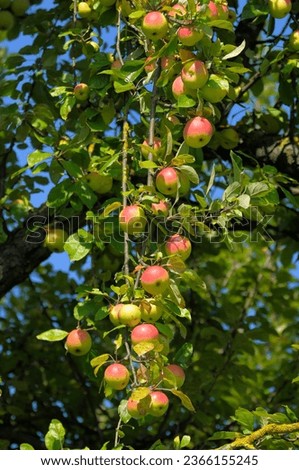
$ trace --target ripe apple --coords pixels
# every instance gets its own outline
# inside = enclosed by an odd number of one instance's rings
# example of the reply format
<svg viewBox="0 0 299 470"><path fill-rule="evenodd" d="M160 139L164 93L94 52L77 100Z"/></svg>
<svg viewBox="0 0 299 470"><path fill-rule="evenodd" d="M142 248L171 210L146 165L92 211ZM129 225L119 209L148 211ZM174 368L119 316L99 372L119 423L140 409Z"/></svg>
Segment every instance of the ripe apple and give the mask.
<svg viewBox="0 0 299 470"><path fill-rule="evenodd" d="M127 402L127 410L130 415L134 418L136 419L140 419L146 415L147 415L149 410L148 401L146 400L135 400L131 397L130 396Z"/></svg>
<svg viewBox="0 0 299 470"><path fill-rule="evenodd" d="M191 244L190 240L186 237L179 234L175 234L168 238L168 239L165 244L165 251L168 256L176 255L182 257L180 258L184 261L190 256L192 247Z"/></svg>
<svg viewBox="0 0 299 470"><path fill-rule="evenodd" d="M163 193L162 194L175 197L177 193L179 185L179 177L178 173L174 168L170 167L167 167L161 170L160 170L156 177L156 186L159 192Z"/></svg>
<svg viewBox="0 0 299 470"><path fill-rule="evenodd" d="M143 32L147 38L156 41L162 39L166 36L168 29L168 22L164 14L158 11L151 11L144 16L142 23L142 28Z"/></svg>
<svg viewBox="0 0 299 470"><path fill-rule="evenodd" d="M80 83L75 86L73 91L75 96L78 101L83 102L87 100L88 99L90 90L89 87L86 83Z"/></svg>
<svg viewBox="0 0 299 470"><path fill-rule="evenodd" d="M155 137L154 139L153 146L152 148L149 144L149 140L148 138L144 140L141 146L141 152L143 156L143 157L148 158L150 153L151 152L152 152L153 158L153 160L156 160L159 155L159 150L161 150L162 142L160 138Z"/></svg>
<svg viewBox="0 0 299 470"><path fill-rule="evenodd" d="M166 217L168 216L169 212L170 205L167 201L163 200L159 201L161 202L151 204L152 213L157 216L162 215Z"/></svg>
<svg viewBox="0 0 299 470"><path fill-rule="evenodd" d="M65 343L65 347L68 352L73 355L77 356L81 356L86 354L90 351L92 344L92 340L90 334L86 330L78 329L73 329L68 335Z"/></svg>
<svg viewBox="0 0 299 470"><path fill-rule="evenodd" d="M239 135L235 129L231 128L226 128L228 129L224 129L218 133L219 135L220 141L220 145L224 148L229 150L235 148L238 144L240 139Z"/></svg>
<svg viewBox="0 0 299 470"><path fill-rule="evenodd" d="M208 81L201 89L201 94L205 100L211 103L217 103L223 100L227 94L228 90L228 84L229 83L224 80L219 79L216 74L211 74ZM225 87L226 82L227 83L227 87Z"/></svg>
<svg viewBox="0 0 299 470"><path fill-rule="evenodd" d="M20 16L24 16L25 13L30 6L30 1L28 0L13 0L10 7L15 16L20 17Z"/></svg>
<svg viewBox="0 0 299 470"><path fill-rule="evenodd" d="M63 229L53 228L50 228L46 229L46 235L44 241L44 245L49 249L54 252L63 252L64 250L64 244L68 237L68 235Z"/></svg>
<svg viewBox="0 0 299 470"><path fill-rule="evenodd" d="M149 410L150 414L156 417L159 417L165 414L168 408L169 404L169 400L167 396L164 392L158 391L154 391L150 393L151 401L150 408Z"/></svg>
<svg viewBox="0 0 299 470"><path fill-rule="evenodd" d="M139 234L144 232L147 222L143 209L137 204L133 204L125 207L121 211L119 215L119 225L121 230L131 235Z"/></svg>
<svg viewBox="0 0 299 470"><path fill-rule="evenodd" d="M182 69L181 74L182 79L186 86L192 89L196 89L201 88L205 85L208 80L209 76L207 69L205 65L202 61L198 60L191 60L186 62Z"/></svg>
<svg viewBox="0 0 299 470"><path fill-rule="evenodd" d="M116 390L123 390L128 385L130 376L129 371L125 366L119 363L113 363L115 364L110 364L105 370L104 375L104 379L107 385L113 389Z"/></svg>
<svg viewBox="0 0 299 470"><path fill-rule="evenodd" d="M2 11L1 10L0 21L0 31L7 32L5 31L10 31L13 27L15 23L15 19L11 12L6 10Z"/></svg>
<svg viewBox="0 0 299 470"><path fill-rule="evenodd" d="M131 340L133 345L135 345L146 342L147 343L151 343L155 344L158 342L159 338L159 332L157 328L153 325L149 323L143 323L138 325L132 330L131 335Z"/></svg>
<svg viewBox="0 0 299 470"><path fill-rule="evenodd" d="M98 194L104 194L110 192L112 188L113 182L113 178L109 175L107 175L101 174L95 171L93 171L89 173L83 178L85 179L87 183L94 192Z"/></svg>
<svg viewBox="0 0 299 470"><path fill-rule="evenodd" d="M187 87L183 80L181 74L174 79L174 80L172 84L172 93L174 97L174 98L178 100L180 96L185 95L195 96L196 95L196 91L192 89Z"/></svg>
<svg viewBox="0 0 299 470"><path fill-rule="evenodd" d="M179 365L173 364L168 364L163 370L166 377L164 378L165 386L169 385L167 378L167 373L171 373L172 382L176 382L175 383L176 388L181 388L184 383L185 379L185 373L183 369Z"/></svg>
<svg viewBox="0 0 299 470"><path fill-rule="evenodd" d="M183 133L184 139L186 143L189 147L196 148L200 148L208 144L214 132L214 129L210 121L205 118L200 116L196 116L188 121L185 126Z"/></svg>
<svg viewBox="0 0 299 470"><path fill-rule="evenodd" d="M155 299L146 299L141 302L139 308L140 306L141 318L142 320L149 323L153 323L157 321L161 318L163 311L160 305L157 305L154 300Z"/></svg>
<svg viewBox="0 0 299 470"><path fill-rule="evenodd" d="M294 31L290 34L288 46L292 51L299 51L299 29Z"/></svg>
<svg viewBox="0 0 299 470"><path fill-rule="evenodd" d="M168 13L168 16L172 18L176 18L178 17L180 18L186 15L187 12L185 7L182 4L178 3L174 5L173 5Z"/></svg>
<svg viewBox="0 0 299 470"><path fill-rule="evenodd" d="M87 2L82 1L78 3L77 8L78 14L83 18L88 18L92 14L92 10Z"/></svg>
<svg viewBox="0 0 299 470"><path fill-rule="evenodd" d="M291 0L270 0L268 1L269 11L272 17L279 19L283 18L290 12L292 8L292 4Z"/></svg>
<svg viewBox="0 0 299 470"><path fill-rule="evenodd" d="M134 327L141 322L141 313L140 308L136 305L129 303L131 304L122 304L119 310L118 311L118 315L119 323L130 327Z"/></svg>
<svg viewBox="0 0 299 470"><path fill-rule="evenodd" d="M154 266L150 266L146 268L142 274L140 279L143 289L148 293L155 296L161 294L166 291L169 286L169 275L168 271L164 268L155 264Z"/></svg>
<svg viewBox="0 0 299 470"><path fill-rule="evenodd" d="M194 28L196 27L188 26L181 26L177 31L177 35L180 42L185 46L193 46L199 41L203 38L204 34L202 31L199 31Z"/></svg>

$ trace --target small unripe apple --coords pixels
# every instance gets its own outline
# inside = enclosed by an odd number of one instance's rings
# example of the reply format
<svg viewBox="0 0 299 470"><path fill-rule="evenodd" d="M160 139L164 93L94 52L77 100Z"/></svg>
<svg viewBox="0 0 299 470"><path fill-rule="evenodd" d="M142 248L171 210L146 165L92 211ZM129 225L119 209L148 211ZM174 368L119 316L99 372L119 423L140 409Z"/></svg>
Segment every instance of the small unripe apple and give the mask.
<svg viewBox="0 0 299 470"><path fill-rule="evenodd" d="M0 19L0 31L7 32L5 31L10 31L13 27L15 23L15 19L11 12L6 10L2 11L1 10Z"/></svg>
<svg viewBox="0 0 299 470"><path fill-rule="evenodd" d="M185 142L189 147L196 148L200 148L208 144L214 132L214 129L210 121L205 118L200 116L196 116L188 121L184 128L183 134Z"/></svg>
<svg viewBox="0 0 299 470"><path fill-rule="evenodd" d="M22 16L24 15L27 10L30 6L30 1L28 0L13 0L10 7L12 11L17 17Z"/></svg>
<svg viewBox="0 0 299 470"><path fill-rule="evenodd" d="M123 305L122 303L119 303L110 308L109 313L109 318L112 323L116 326L120 325L119 317L119 313L121 308Z"/></svg>
<svg viewBox="0 0 299 470"><path fill-rule="evenodd" d="M77 8L78 14L83 18L87 18L91 16L92 12L92 10L87 2L82 1L78 3Z"/></svg>
<svg viewBox="0 0 299 470"><path fill-rule="evenodd" d="M228 129L224 129L218 133L219 135L220 141L220 145L224 148L229 150L234 148L238 145L240 138L238 133L232 128L226 128Z"/></svg>
<svg viewBox="0 0 299 470"><path fill-rule="evenodd" d="M215 74L211 74L208 81L207 82L201 89L201 94L205 100L211 103L217 103L223 100L227 94L228 88L224 87L221 82Z"/></svg>
<svg viewBox="0 0 299 470"><path fill-rule="evenodd" d="M121 308L119 309L118 314L119 323L130 327L134 327L141 322L141 313L140 308L136 305L129 303L131 304L122 304Z"/></svg>
<svg viewBox="0 0 299 470"><path fill-rule="evenodd" d="M154 265L149 267L145 269L140 278L141 284L144 290L150 294L155 296L161 294L166 291L169 286L169 275L168 271L164 268L160 266Z"/></svg>
<svg viewBox="0 0 299 470"><path fill-rule="evenodd" d="M187 62L186 62L181 72L182 79L186 86L192 89L196 89L201 88L205 85L208 80L209 76L207 69L205 65L202 61L198 60L192 60Z"/></svg>
<svg viewBox="0 0 299 470"><path fill-rule="evenodd" d="M86 83L80 83L75 86L73 91L75 96L78 101L83 102L87 100L88 99L90 90L89 87Z"/></svg>
<svg viewBox="0 0 299 470"><path fill-rule="evenodd" d="M163 311L160 305L157 305L154 301L154 299L146 299L148 300L143 300L140 304L141 319L146 322L153 323L157 321L161 318Z"/></svg>
<svg viewBox="0 0 299 470"><path fill-rule="evenodd" d="M291 0L268 0L269 11L272 17L279 19L283 18L290 12L292 8L292 4Z"/></svg>
<svg viewBox="0 0 299 470"><path fill-rule="evenodd" d="M185 373L183 369L179 365L173 364L169 364L163 369L164 373L169 372L171 372L173 378L175 383L176 388L181 388L183 385L185 381ZM165 377L163 382L165 382L166 387L168 382L168 381L166 377Z"/></svg>
<svg viewBox="0 0 299 470"><path fill-rule="evenodd" d="M299 29L292 32L289 38L288 47L293 51L299 51Z"/></svg>
<svg viewBox="0 0 299 470"><path fill-rule="evenodd" d="M121 211L119 215L119 225L121 230L131 235L143 233L145 229L147 222L143 209L137 204L133 204L125 207Z"/></svg>
<svg viewBox="0 0 299 470"><path fill-rule="evenodd" d="M64 244L68 237L68 235L63 229L53 228L48 228L46 234L44 241L44 245L49 249L54 252L60 252L64 251Z"/></svg>
<svg viewBox="0 0 299 470"><path fill-rule="evenodd" d="M193 46L199 41L203 38L204 34L202 31L197 31L194 27L190 26L182 26L178 29L177 34L178 38L183 45L188 46Z"/></svg>
<svg viewBox="0 0 299 470"><path fill-rule="evenodd" d="M113 182L113 178L109 175L107 175L101 174L95 171L91 171L93 172L88 173L84 178L92 190L98 194L104 194L110 192L112 188Z"/></svg>
<svg viewBox="0 0 299 470"><path fill-rule="evenodd" d="M152 148L149 144L149 140L148 138L144 140L141 146L141 152L144 157L147 158L149 157L150 152L152 152L153 160L155 161L159 155L159 151L161 150L162 142L160 138L155 137L154 140Z"/></svg>
<svg viewBox="0 0 299 470"><path fill-rule="evenodd" d="M194 59L196 58L195 54L191 51L189 49L181 48L179 50L179 56L181 60L183 63L189 60Z"/></svg>
<svg viewBox="0 0 299 470"><path fill-rule="evenodd" d="M65 347L68 352L73 355L77 356L81 356L86 354L90 351L92 344L92 340L90 334L86 330L78 329L73 329L68 335L65 343Z"/></svg>
<svg viewBox="0 0 299 470"><path fill-rule="evenodd" d="M168 256L177 255L175 256L180 256L183 261L185 261L190 256L192 247L191 244L190 240L186 237L179 234L175 234L168 238L168 239L165 244L165 251Z"/></svg>
<svg viewBox="0 0 299 470"><path fill-rule="evenodd" d="M143 323L138 325L132 330L131 335L131 340L133 345L135 345L146 342L147 343L151 343L155 344L158 342L159 338L159 332L157 328L153 325L149 323Z"/></svg>
<svg viewBox="0 0 299 470"><path fill-rule="evenodd" d="M105 370L104 375L104 379L107 385L111 388L115 390L123 390L128 385L130 376L129 371L124 365L117 363L113 363L115 364L110 364Z"/></svg>
<svg viewBox="0 0 299 470"><path fill-rule="evenodd" d="M155 215L159 216L163 215L163 216L167 217L169 213L170 204L166 201L161 200L160 202L151 204L152 213Z"/></svg>
<svg viewBox="0 0 299 470"><path fill-rule="evenodd" d="M174 168L170 167L166 167L159 171L159 172L156 177L156 186L159 192L163 193L162 194L175 197L177 193L179 185L179 177L178 173Z"/></svg>
<svg viewBox="0 0 299 470"><path fill-rule="evenodd" d="M168 22L164 14L158 11L151 11L144 16L142 23L142 28L143 32L147 38L156 41L161 39L165 37L167 33L168 29Z"/></svg>
<svg viewBox="0 0 299 470"><path fill-rule="evenodd" d="M158 417L163 416L166 412L168 408L169 404L169 400L167 396L164 392L158 391L154 391L150 393L151 400L150 409L150 411L149 409L150 414L156 417Z"/></svg>

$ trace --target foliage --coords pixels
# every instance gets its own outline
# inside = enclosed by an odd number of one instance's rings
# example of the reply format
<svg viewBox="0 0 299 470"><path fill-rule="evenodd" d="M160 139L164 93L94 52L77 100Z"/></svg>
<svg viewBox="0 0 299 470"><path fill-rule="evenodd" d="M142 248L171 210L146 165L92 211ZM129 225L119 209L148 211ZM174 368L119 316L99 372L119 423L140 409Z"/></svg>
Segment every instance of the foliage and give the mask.
<svg viewBox="0 0 299 470"><path fill-rule="evenodd" d="M209 1L185 1L186 15L175 16L171 0L146 2L119 0L109 7L96 0L89 3L91 12L83 13L79 3L64 0L50 5L33 0L29 8L1 33L0 82L0 280L1 415L0 449L127 448L144 449L219 448L298 449L298 331L299 293L295 267L298 256L298 190L299 168L298 139L298 56L287 43L291 31L298 29L298 9L295 4L282 20L274 20L265 1L229 2L216 0L217 17L212 16ZM123 303L149 307L151 301L163 314L154 322L160 338L132 344L131 333L134 325L121 318L121 309L113 319L111 309ZM172 92L173 80L195 60L204 63L208 74L213 76L208 84L189 88L178 98ZM164 266L171 278L164 291L149 293L140 280L147 265ZM92 338L92 349L79 357L67 353L64 343L69 331L78 328L87 329ZM168 20L168 34L156 41L147 38L142 19L150 10L160 10ZM130 371L130 384L118 391L105 384L104 369L113 362L122 362ZM213 134L193 146L184 136L185 124L197 115L212 124ZM192 243L192 256L165 253L165 240L176 232L187 237ZM154 184L158 171L170 167L176 170L177 180L175 189L162 194ZM118 217L122 208L136 205L142 209L142 221L136 216L134 231L124 230ZM181 25L195 27L199 35L195 44L183 47L176 33ZM163 416L154 415L151 391L160 390L170 399ZM187 378L180 390L174 375L165 371L166 364L176 364L184 369ZM43 244L47 233L61 230L52 248ZM129 398L139 402L138 419L130 415ZM151 204L166 203L166 212L155 212ZM16 53L10 48L26 39ZM76 93L77 84L84 84L82 95Z"/></svg>

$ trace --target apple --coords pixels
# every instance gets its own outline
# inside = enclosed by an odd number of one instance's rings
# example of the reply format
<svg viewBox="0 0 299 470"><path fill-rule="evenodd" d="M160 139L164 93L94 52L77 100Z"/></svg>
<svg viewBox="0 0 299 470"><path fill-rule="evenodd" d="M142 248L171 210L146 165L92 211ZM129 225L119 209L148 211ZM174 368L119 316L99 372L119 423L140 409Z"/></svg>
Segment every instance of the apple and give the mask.
<svg viewBox="0 0 299 470"><path fill-rule="evenodd" d="M223 100L227 94L228 88L227 88L221 83L221 79L218 78L216 74L211 74L208 81L201 89L201 94L205 100L211 103L217 103ZM223 80L223 81L225 85L225 81Z"/></svg>
<svg viewBox="0 0 299 470"><path fill-rule="evenodd" d="M83 102L87 100L88 99L90 90L89 87L86 83L80 83L75 86L73 91L75 96L78 101Z"/></svg>
<svg viewBox="0 0 299 470"><path fill-rule="evenodd" d="M205 85L208 80L209 76L207 69L205 65L202 61L198 60L193 60L186 62L182 69L181 74L182 79L186 86L192 89L196 89L201 88Z"/></svg>
<svg viewBox="0 0 299 470"><path fill-rule="evenodd" d="M224 148L230 150L234 148L238 145L240 138L238 133L232 128L226 128L228 129L224 129L218 133L219 135L220 141L220 145Z"/></svg>
<svg viewBox="0 0 299 470"><path fill-rule="evenodd" d="M131 416L136 419L140 419L146 415L147 415L149 410L148 401L146 400L135 400L131 397L130 396L127 402L127 410L130 415Z"/></svg>
<svg viewBox="0 0 299 470"><path fill-rule="evenodd" d="M133 204L125 207L121 211L119 215L119 225L121 230L131 235L139 234L144 232L147 222L143 209L137 204Z"/></svg>
<svg viewBox="0 0 299 470"><path fill-rule="evenodd" d="M141 322L141 312L140 308L136 305L130 303L128 304L122 304L119 310L118 311L118 318L119 322L121 325L125 325L130 327L134 327Z"/></svg>
<svg viewBox="0 0 299 470"><path fill-rule="evenodd" d="M178 117L172 114L168 114L167 117L168 121L170 121L171 122L173 126L177 126L180 125L180 121Z"/></svg>
<svg viewBox="0 0 299 470"><path fill-rule="evenodd" d="M193 46L199 41L203 38L204 34L202 31L199 31L194 28L196 27L188 26L181 26L177 31L177 35L179 40L183 45L188 46Z"/></svg>
<svg viewBox="0 0 299 470"><path fill-rule="evenodd" d="M162 39L166 36L168 29L168 22L164 14L158 11L152 11L147 13L144 17L142 21L142 30L146 37L151 40L156 41Z"/></svg>
<svg viewBox="0 0 299 470"><path fill-rule="evenodd" d="M156 186L159 192L165 195L171 196L175 197L177 193L179 185L179 177L178 172L173 168L171 167L167 167L159 171L156 177Z"/></svg>
<svg viewBox="0 0 299 470"><path fill-rule="evenodd" d="M168 14L168 16L172 18L176 18L178 17L180 18L186 15L187 13L186 9L182 4L178 3L174 5L173 5L169 11Z"/></svg>
<svg viewBox="0 0 299 470"><path fill-rule="evenodd" d="M290 34L288 46L292 51L299 51L299 29L294 31Z"/></svg>
<svg viewBox="0 0 299 470"><path fill-rule="evenodd" d="M112 323L116 326L120 325L119 317L119 313L121 308L123 305L122 303L119 303L110 308L109 313L109 318Z"/></svg>
<svg viewBox="0 0 299 470"><path fill-rule="evenodd" d="M84 178L89 186L95 193L100 194L104 194L110 192L112 188L113 182L113 178L109 175L107 175L101 174L95 171L91 171L93 172L88 173Z"/></svg>
<svg viewBox="0 0 299 470"><path fill-rule="evenodd" d="M164 392L158 391L154 391L150 393L151 401L149 410L150 414L156 417L160 417L164 415L166 412L168 408L169 404L169 400L167 396Z"/></svg>
<svg viewBox="0 0 299 470"><path fill-rule="evenodd" d="M179 51L179 56L182 62L186 62L188 60L195 59L196 57L196 56L193 52L188 49L182 48L180 48Z"/></svg>
<svg viewBox="0 0 299 470"><path fill-rule="evenodd" d="M189 147L196 148L200 148L208 144L214 132L213 126L210 121L205 118L200 116L196 116L188 121L185 126L183 132L184 139L186 143Z"/></svg>
<svg viewBox="0 0 299 470"><path fill-rule="evenodd" d="M174 80L172 84L172 93L174 97L174 98L178 100L180 96L185 95L195 96L196 93L195 90L193 90L187 87L183 80L181 74L174 79Z"/></svg>
<svg viewBox="0 0 299 470"><path fill-rule="evenodd" d="M236 14L235 10L231 9L229 9L228 12L228 19L232 24L236 19Z"/></svg>
<svg viewBox="0 0 299 470"><path fill-rule="evenodd" d="M115 59L115 61L114 59L111 65L111 69L114 70L120 70L122 68L122 64L120 60L119 59Z"/></svg>
<svg viewBox="0 0 299 470"><path fill-rule="evenodd" d="M269 11L271 16L278 19L284 18L291 10L292 8L292 4L291 0L269 0L268 3Z"/></svg>
<svg viewBox="0 0 299 470"><path fill-rule="evenodd" d="M82 1L78 3L77 8L78 14L83 18L87 18L91 16L92 10L87 2Z"/></svg>
<svg viewBox="0 0 299 470"><path fill-rule="evenodd" d="M44 246L45 246L53 252L63 252L64 250L64 244L67 238L68 238L68 234L62 229L54 228L49 228L47 229L46 230L46 235L44 241Z"/></svg>
<svg viewBox="0 0 299 470"><path fill-rule="evenodd" d="M135 345L146 342L147 343L151 343L155 344L158 342L159 338L159 332L157 328L153 325L149 323L143 323L138 325L132 330L131 335L131 340L133 345Z"/></svg>
<svg viewBox="0 0 299 470"><path fill-rule="evenodd" d="M115 390L123 390L128 385L130 376L129 371L125 366L119 363L113 363L115 364L110 364L105 370L104 375L104 379L107 385L111 388Z"/></svg>
<svg viewBox="0 0 299 470"><path fill-rule="evenodd" d="M152 56L148 56L145 61L144 64L144 68L147 73L150 73L154 71L156 67L156 60L155 58L154 60Z"/></svg>
<svg viewBox="0 0 299 470"><path fill-rule="evenodd" d="M87 331L78 328L71 331L68 335L65 343L65 347L68 352L73 355L77 356L81 356L86 354L90 351L92 344L92 340L90 335Z"/></svg>
<svg viewBox="0 0 299 470"><path fill-rule="evenodd" d="M173 66L176 62L176 60L174 56L163 56L161 59L161 69L163 70L167 70L169 71Z"/></svg>
<svg viewBox="0 0 299 470"><path fill-rule="evenodd" d="M3 10L5 11L1 11L0 18L0 31L6 32L12 29L15 23L15 19L11 12L9 11Z"/></svg>
<svg viewBox="0 0 299 470"><path fill-rule="evenodd" d="M144 290L148 293L155 296L161 294L166 291L169 286L169 275L168 271L164 268L155 264L154 266L150 266L145 269L140 278L141 284Z"/></svg>
<svg viewBox="0 0 299 470"><path fill-rule="evenodd" d="M143 156L143 157L148 158L151 151L152 152L153 160L156 160L159 154L159 150L161 150L162 142L160 138L155 137L153 142L153 146L152 148L149 144L149 140L148 138L144 140L141 146L141 152Z"/></svg>
<svg viewBox="0 0 299 470"><path fill-rule="evenodd" d="M11 1L12 0L0 0L0 8L2 9L6 9L10 7Z"/></svg>
<svg viewBox="0 0 299 470"><path fill-rule="evenodd" d="M140 307L141 317L142 320L149 323L153 323L157 321L161 318L163 312L161 306L156 304L153 299L146 299L141 302L139 306Z"/></svg>
<svg viewBox="0 0 299 470"><path fill-rule="evenodd" d="M164 376L163 386L165 382L165 386L169 385L168 378L167 380L167 375L170 371L171 374L171 382L175 383L176 388L181 388L183 385L185 381L185 373L183 369L179 365L173 364L168 364L163 370L163 371L166 376L165 378Z"/></svg>
<svg viewBox="0 0 299 470"><path fill-rule="evenodd" d="M181 258L184 262L190 256L192 247L191 244L190 240L186 237L179 234L175 234L168 238L168 239L165 244L165 251L168 256L176 255L181 257Z"/></svg>
<svg viewBox="0 0 299 470"><path fill-rule="evenodd" d="M168 216L169 212L170 205L167 201L163 200L162 200L157 203L152 203L151 206L152 213L157 216L162 215L166 217Z"/></svg>
<svg viewBox="0 0 299 470"><path fill-rule="evenodd" d="M25 13L30 6L30 1L28 0L13 0L10 7L15 16L20 17L20 16L24 16Z"/></svg>

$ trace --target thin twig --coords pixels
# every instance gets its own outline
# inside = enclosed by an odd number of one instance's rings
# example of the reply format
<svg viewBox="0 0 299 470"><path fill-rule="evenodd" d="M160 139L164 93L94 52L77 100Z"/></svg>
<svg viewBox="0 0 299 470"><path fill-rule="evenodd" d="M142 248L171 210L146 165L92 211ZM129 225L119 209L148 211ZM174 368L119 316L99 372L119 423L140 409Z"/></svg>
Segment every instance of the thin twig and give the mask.
<svg viewBox="0 0 299 470"><path fill-rule="evenodd" d="M153 148L154 143L155 125L156 109L158 98L157 81L160 75L161 69L160 58L157 62L157 66L153 75L153 85L151 105L150 113L149 128L149 132L148 143L151 148ZM150 186L153 184L153 174L151 169L149 169L148 172L147 185ZM148 161L153 161L153 154L150 150L148 157Z"/></svg>

